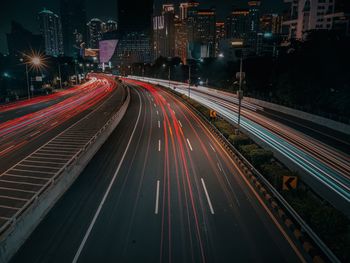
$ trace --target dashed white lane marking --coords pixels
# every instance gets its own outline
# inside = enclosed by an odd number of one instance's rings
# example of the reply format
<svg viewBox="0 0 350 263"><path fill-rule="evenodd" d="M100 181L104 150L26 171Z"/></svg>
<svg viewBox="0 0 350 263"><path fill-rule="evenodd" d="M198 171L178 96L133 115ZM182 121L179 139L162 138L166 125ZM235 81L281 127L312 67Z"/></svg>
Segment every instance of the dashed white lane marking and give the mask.
<svg viewBox="0 0 350 263"><path fill-rule="evenodd" d="M222 171L222 170L221 166L217 161L217 165L220 171L221 173Z"/></svg>
<svg viewBox="0 0 350 263"><path fill-rule="evenodd" d="M158 143L158 150L160 153L161 149L161 140L159 140Z"/></svg>
<svg viewBox="0 0 350 263"><path fill-rule="evenodd" d="M180 120L178 121L181 128L183 128L183 126Z"/></svg>
<svg viewBox="0 0 350 263"><path fill-rule="evenodd" d="M210 146L213 151L216 152L215 148L213 147L211 143L209 143Z"/></svg>
<svg viewBox="0 0 350 263"><path fill-rule="evenodd" d="M158 128L161 128L161 124L159 120L158 121Z"/></svg>
<svg viewBox="0 0 350 263"><path fill-rule="evenodd" d="M190 142L188 138L187 137L187 142L191 151L193 151L193 149Z"/></svg>
<svg viewBox="0 0 350 263"><path fill-rule="evenodd" d="M156 196L155 210L155 214L158 214L159 206L159 194L160 186L160 182L161 181L157 180Z"/></svg>
<svg viewBox="0 0 350 263"><path fill-rule="evenodd" d="M201 178L202 185L207 199L207 203L208 202L211 213L211 214L215 214L214 211L209 195L207 189L203 178Z"/></svg>

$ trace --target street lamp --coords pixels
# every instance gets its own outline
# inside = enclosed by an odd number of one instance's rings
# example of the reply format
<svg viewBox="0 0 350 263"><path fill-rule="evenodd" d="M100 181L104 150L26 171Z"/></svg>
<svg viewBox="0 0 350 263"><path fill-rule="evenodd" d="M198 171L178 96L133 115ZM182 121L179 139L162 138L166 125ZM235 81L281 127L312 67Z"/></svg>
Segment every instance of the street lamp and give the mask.
<svg viewBox="0 0 350 263"><path fill-rule="evenodd" d="M233 43L232 41L232 46L241 48L240 65L240 71L236 74L236 78L239 78L239 90L237 91L238 105L238 116L237 129L236 133L238 134L240 129L241 115L241 108L243 96L244 96L242 88L243 80L244 76L245 78L245 74L243 71L243 67L244 45L243 41L234 41Z"/></svg>
<svg viewBox="0 0 350 263"><path fill-rule="evenodd" d="M28 55L29 54L23 54L25 57L20 59L21 62L24 62L25 66L26 72L27 85L28 99L30 99L30 94L29 75L29 71L33 69L37 70L37 71L42 69L42 68L46 67L46 59L41 53L37 53L33 51L32 52L32 53ZM30 68L27 67L29 66ZM33 98L33 93L32 96Z"/></svg>

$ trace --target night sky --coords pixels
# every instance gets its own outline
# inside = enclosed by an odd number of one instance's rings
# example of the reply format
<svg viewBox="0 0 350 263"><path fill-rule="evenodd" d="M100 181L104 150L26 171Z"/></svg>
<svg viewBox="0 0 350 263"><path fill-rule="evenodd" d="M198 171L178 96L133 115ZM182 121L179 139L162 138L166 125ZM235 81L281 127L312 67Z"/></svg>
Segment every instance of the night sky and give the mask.
<svg viewBox="0 0 350 263"><path fill-rule="evenodd" d="M44 7L51 10L59 15L59 0L6 0L1 2L0 17L0 52L5 53L7 50L6 37L5 33L9 32L11 20L14 20L24 25L25 28L36 33L38 32L38 25L36 19L36 14ZM112 19L116 19L117 13L116 0L88 0L87 5L88 19L95 17L97 17L103 20ZM248 1L246 0L201 0L205 7L216 6L219 16L223 17L227 14L227 10L230 10L232 5L239 5ZM277 11L283 9L283 0L261 0L264 6L264 10L269 11ZM138 0L133 2L144 1L142 0Z"/></svg>

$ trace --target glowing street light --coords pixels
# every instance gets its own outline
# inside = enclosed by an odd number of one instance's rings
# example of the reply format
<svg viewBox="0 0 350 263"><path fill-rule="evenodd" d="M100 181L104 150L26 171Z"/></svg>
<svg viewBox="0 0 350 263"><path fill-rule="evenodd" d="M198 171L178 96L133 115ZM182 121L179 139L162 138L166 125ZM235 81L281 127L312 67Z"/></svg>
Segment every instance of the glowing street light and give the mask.
<svg viewBox="0 0 350 263"><path fill-rule="evenodd" d="M32 51L30 52L32 53L28 54L23 53L23 58L20 59L20 61L24 63L26 68L27 87L28 91L28 99L30 99L30 94L29 75L29 71L35 69L36 71L40 71L44 68L47 67L47 62L46 64L47 59L43 54L39 52ZM28 66L30 67L28 70Z"/></svg>

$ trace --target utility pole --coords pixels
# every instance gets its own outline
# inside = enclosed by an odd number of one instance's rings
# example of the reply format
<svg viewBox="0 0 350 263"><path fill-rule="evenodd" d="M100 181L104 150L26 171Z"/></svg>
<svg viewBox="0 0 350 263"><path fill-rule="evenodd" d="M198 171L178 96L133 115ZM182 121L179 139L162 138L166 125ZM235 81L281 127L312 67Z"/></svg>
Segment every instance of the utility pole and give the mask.
<svg viewBox="0 0 350 263"><path fill-rule="evenodd" d="M61 66L59 62L58 65L58 69L60 84L60 89L62 89L62 81L61 70Z"/></svg>
<svg viewBox="0 0 350 263"><path fill-rule="evenodd" d="M189 74L188 85L189 83L188 92L188 96L190 99L191 94L191 90L190 92L191 86L191 68L190 64L188 65L189 69Z"/></svg>
<svg viewBox="0 0 350 263"><path fill-rule="evenodd" d="M170 81L171 77L171 66L169 65L168 73L168 77L169 87L169 89L171 85Z"/></svg>
<svg viewBox="0 0 350 263"><path fill-rule="evenodd" d="M26 70L27 85L28 99L29 101L30 97L30 90L29 77L28 66L29 65L25 64Z"/></svg>
<svg viewBox="0 0 350 263"><path fill-rule="evenodd" d="M241 107L243 96L242 83L243 85L243 51L241 57L240 61L240 65L239 80L239 89L237 93L238 103L239 101L238 108L238 125L237 132L238 134L240 130L241 114Z"/></svg>

